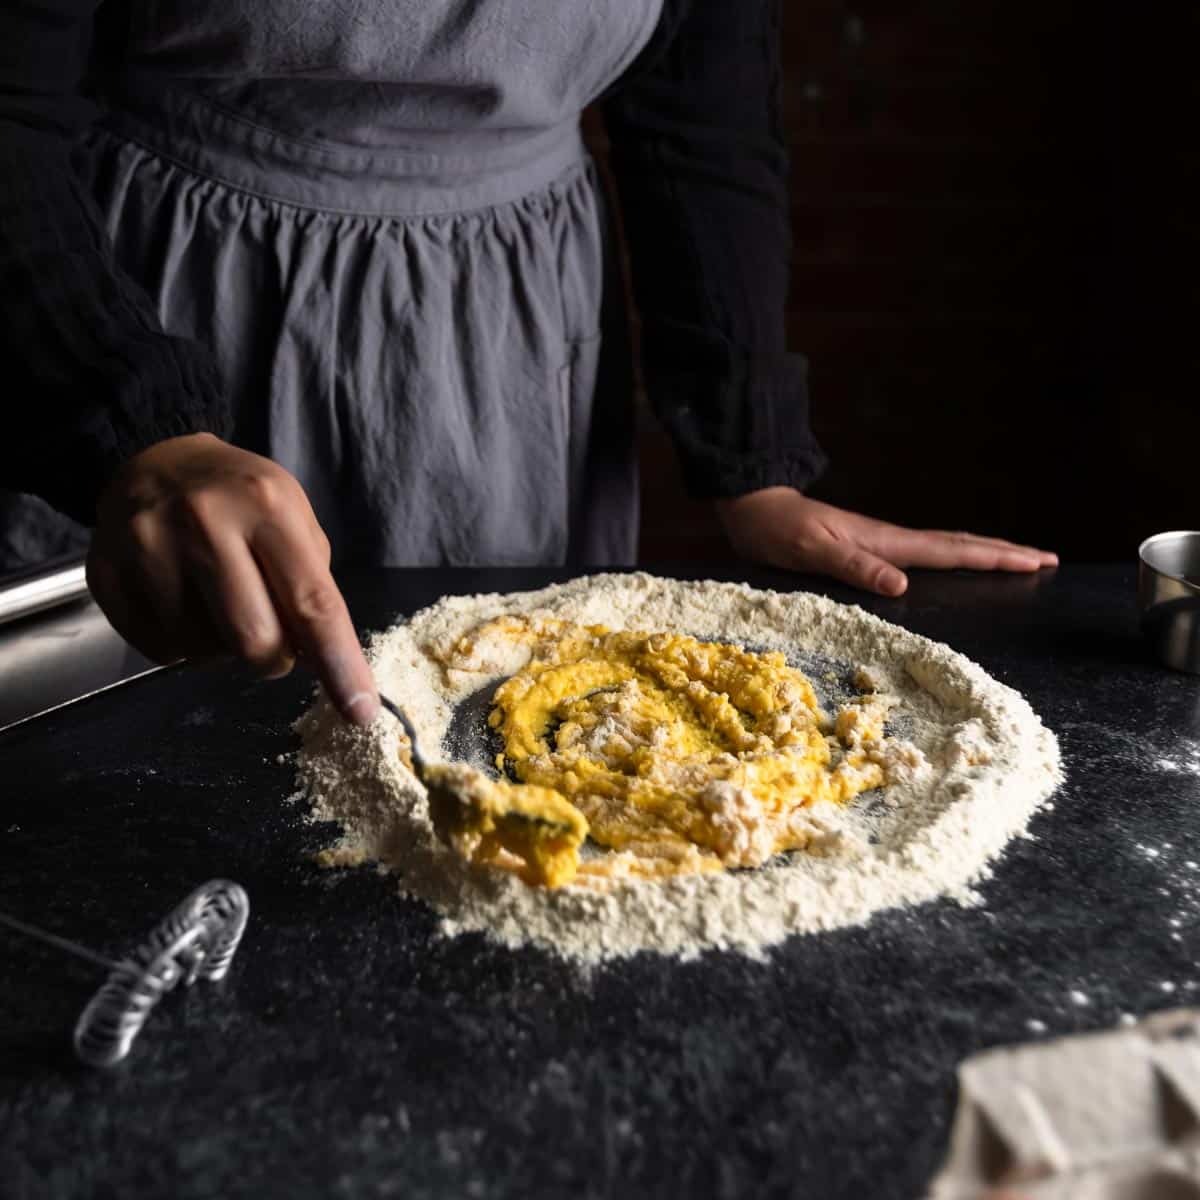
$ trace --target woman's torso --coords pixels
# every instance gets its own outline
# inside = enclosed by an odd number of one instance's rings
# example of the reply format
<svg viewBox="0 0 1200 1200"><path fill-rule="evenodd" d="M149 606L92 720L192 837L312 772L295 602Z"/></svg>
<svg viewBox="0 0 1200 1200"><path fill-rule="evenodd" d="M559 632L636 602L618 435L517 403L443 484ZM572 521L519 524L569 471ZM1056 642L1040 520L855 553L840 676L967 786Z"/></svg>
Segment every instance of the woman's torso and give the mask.
<svg viewBox="0 0 1200 1200"><path fill-rule="evenodd" d="M108 73L120 103L153 110L166 92L202 98L284 135L340 145L459 155L487 154L578 118L580 111L621 75L647 41L659 16L661 0L243 0L239 3L187 0L131 0L110 15L106 44L119 48Z"/></svg>
<svg viewBox="0 0 1200 1200"><path fill-rule="evenodd" d="M478 465L481 471L546 472L546 421L563 444L552 448L557 485L569 487L569 515L524 544L494 530L545 524L545 510L567 512L563 498L530 493L523 512L505 514L486 490L460 508L494 532L480 541L469 528L447 549L447 534L397 546L395 535L368 555L380 561L560 561L564 555L608 562L629 559L636 515L628 414L623 398L594 414L593 393L604 370L598 360L597 210L579 184L546 190L547 180L578 156L579 112L625 71L647 42L660 16L661 0L108 0L99 10L94 79L109 111L84 160L121 264L149 292L168 331L206 341L236 394L239 427L252 430L264 412L276 423L249 440L268 453L291 454L295 422L316 419L321 434L287 465L312 481L331 524L361 527L373 517L332 511L331 490L347 491L347 455L332 455L366 397L349 395L370 369L378 383L378 362L332 360L335 350L321 342L348 322L381 321L380 296L334 295L320 312L260 283L265 260L280 278L305 261L334 260L340 248L383 262L392 292L409 282L408 262L434 248L472 269L480 244L471 237L491 237L494 263L512 246L513 278L484 280L503 309L506 291L516 307L540 314L526 351L498 333L493 353L476 355L471 376L478 381L500 371L495 402L480 394L441 396L433 383L422 400L414 383L441 376L438 364L398 361L405 338L428 341L428 333L460 319L462 292L416 313L411 327L395 329L392 389L413 392L404 410L374 415L372 437L401 420L408 428L456 423L475 428L475 457L503 444L524 461ZM59 546L69 523L31 499L0 495L0 524L19 530L24 560ZM448 460L445 442L409 459L431 468L427 477L463 491L460 463ZM514 412L532 407L544 425L480 430L500 405ZM275 379L307 369L304 394L261 394ZM532 263L542 281L529 293L518 274ZM386 476L386 453L371 480L353 479L360 492ZM527 374L537 395L514 394L515 380ZM406 502L439 504L428 488ZM396 509L395 488L384 478L388 512ZM545 409L566 400L568 421ZM328 359L314 367L291 349Z"/></svg>
<svg viewBox="0 0 1200 1200"><path fill-rule="evenodd" d="M229 385L240 442L282 461L305 485L340 557L378 563L629 562L636 543L636 483L627 376L600 361L601 327L621 335L604 300L607 256L602 207L578 137L580 110L622 73L650 38L662 0L411 0L209 3L139 0L107 18L107 115L86 159L121 265L149 292L167 329L210 344Z"/></svg>

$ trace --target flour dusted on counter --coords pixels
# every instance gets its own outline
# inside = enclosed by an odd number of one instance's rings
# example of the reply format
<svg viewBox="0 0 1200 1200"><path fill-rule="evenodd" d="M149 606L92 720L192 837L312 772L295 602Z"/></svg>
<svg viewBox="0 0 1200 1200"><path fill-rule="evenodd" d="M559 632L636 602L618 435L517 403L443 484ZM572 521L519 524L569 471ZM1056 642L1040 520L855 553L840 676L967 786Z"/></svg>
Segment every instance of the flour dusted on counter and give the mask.
<svg viewBox="0 0 1200 1200"><path fill-rule="evenodd" d="M526 665L531 648L479 642L467 664L452 653L465 633L507 615L647 632L680 632L697 638L783 652L803 667L806 657L837 665L857 687L872 694L893 735L869 752L887 784L846 804L815 804L805 812L812 830L807 849L774 859L762 868L647 879L619 867L554 890L529 885L508 872L467 863L434 835L423 789L401 762L399 726L385 715L367 730L345 725L322 700L300 720L299 784L314 820L339 822L343 837L325 856L331 866L375 861L394 873L402 890L433 905L447 934L476 929L507 945L535 944L586 963L646 950L688 957L714 947L755 954L793 934L859 923L878 910L948 896L969 904L994 859L1062 780L1057 742L1021 696L951 649L821 596L760 591L741 584L681 582L631 574L591 576L529 593L449 597L372 639L368 653L381 688L407 708L427 756L452 759L463 753L460 713L472 710L481 725L496 684ZM860 714L832 705L829 714L850 741Z"/></svg>

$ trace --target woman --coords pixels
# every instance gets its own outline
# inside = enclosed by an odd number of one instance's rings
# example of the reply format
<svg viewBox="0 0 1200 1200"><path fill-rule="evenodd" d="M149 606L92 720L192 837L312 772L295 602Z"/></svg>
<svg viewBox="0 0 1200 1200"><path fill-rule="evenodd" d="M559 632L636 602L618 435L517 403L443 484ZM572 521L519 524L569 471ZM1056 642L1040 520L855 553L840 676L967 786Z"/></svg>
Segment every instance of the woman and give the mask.
<svg viewBox="0 0 1200 1200"><path fill-rule="evenodd" d="M649 392L678 447L691 488L717 500L728 535L745 554L898 595L904 564L1035 570L1054 556L987 538L902 530L817 503L801 494L823 465L808 427L802 360L785 352L783 326L788 238L785 165L778 113L779 0L242 0L23 1L0 16L0 264L9 366L18 373L0 479L94 529L87 566L94 595L118 631L155 659L233 652L271 677L305 657L348 719L372 720L378 700L329 562L624 564L635 557L636 483L627 363L603 201L577 131L581 109L601 97L631 246ZM48 548L67 526L44 513L18 523Z"/></svg>

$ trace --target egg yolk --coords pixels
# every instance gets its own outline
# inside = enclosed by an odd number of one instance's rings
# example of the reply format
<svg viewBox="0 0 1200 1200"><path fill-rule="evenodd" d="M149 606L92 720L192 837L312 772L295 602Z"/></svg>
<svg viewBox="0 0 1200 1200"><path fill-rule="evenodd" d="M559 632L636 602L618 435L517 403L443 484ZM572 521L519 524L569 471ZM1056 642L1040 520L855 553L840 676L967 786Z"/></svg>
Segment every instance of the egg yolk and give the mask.
<svg viewBox="0 0 1200 1200"><path fill-rule="evenodd" d="M488 722L503 744L495 762L507 780L448 778L442 799L432 805L435 826L468 858L496 862L501 849L513 855L525 880L555 888L579 874L653 877L760 866L779 853L809 848L816 828L808 812L817 803L844 804L885 780L872 752L882 742L886 707L873 696L843 706L833 722L823 714L810 681L779 652L759 652L679 634L620 631L554 621L503 617L462 638L447 662L451 667L477 661L480 646L500 639L533 645L528 662L496 689ZM579 850L585 839L610 852L580 864Z"/></svg>

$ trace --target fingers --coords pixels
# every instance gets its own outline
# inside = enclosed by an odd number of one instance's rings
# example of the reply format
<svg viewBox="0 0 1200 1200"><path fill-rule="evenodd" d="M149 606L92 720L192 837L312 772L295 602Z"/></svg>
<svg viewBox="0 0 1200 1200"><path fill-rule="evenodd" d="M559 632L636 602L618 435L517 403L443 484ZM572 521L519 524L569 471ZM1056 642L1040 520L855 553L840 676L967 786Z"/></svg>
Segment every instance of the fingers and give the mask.
<svg viewBox="0 0 1200 1200"><path fill-rule="evenodd" d="M211 561L199 564L193 575L196 586L205 599L208 617L219 632L224 648L246 662L261 677L269 679L279 678L289 673L295 662L295 656L258 565L243 538L226 536L218 538L213 545Z"/></svg>
<svg viewBox="0 0 1200 1200"><path fill-rule="evenodd" d="M887 596L899 596L907 589L907 577L896 566L857 543L832 540L822 540L809 545L803 554L804 566L832 576L850 585Z"/></svg>
<svg viewBox="0 0 1200 1200"><path fill-rule="evenodd" d="M906 529L882 524L871 539L873 549L902 565L945 569L964 568L985 571L998 570L1020 572L1031 572L1057 564L1057 556L1015 543L963 533Z"/></svg>
<svg viewBox="0 0 1200 1200"><path fill-rule="evenodd" d="M375 684L344 601L330 573L319 544L295 521L264 522L252 535L251 548L265 580L291 646L303 657L321 680L335 706L347 720L366 725L379 713L379 701Z"/></svg>
<svg viewBox="0 0 1200 1200"><path fill-rule="evenodd" d="M1039 566L1058 566L1058 555L1052 550L1038 550L1038 546L1027 546L1018 541L1007 541L1002 538L980 538L978 534L968 533L962 533L957 536L975 541L993 542L997 545L1005 546L1011 550L1018 550L1037 559Z"/></svg>
<svg viewBox="0 0 1200 1200"><path fill-rule="evenodd" d="M122 637L148 658L161 664L174 662L188 656L180 626L182 588L180 576L173 558L162 553L158 531L140 521L131 526L127 542L117 546L107 546L103 531L98 531L88 554L87 575L89 589L111 624Z"/></svg>
<svg viewBox="0 0 1200 1200"><path fill-rule="evenodd" d="M934 531L952 539L958 539L965 543L972 543L1016 553L1027 559L1036 560L1038 568L1057 566L1059 560L1056 554L1027 545L1013 542L1003 539L983 536L965 532L954 532Z"/></svg>
<svg viewBox="0 0 1200 1200"><path fill-rule="evenodd" d="M141 513L131 520L132 535L125 559L127 593L145 639L152 647L151 657L160 662L172 662L184 658L199 661L215 657L225 652L222 639L187 569L188 540L180 538L178 530L149 513Z"/></svg>
<svg viewBox="0 0 1200 1200"><path fill-rule="evenodd" d="M183 656L172 651L149 607L138 600L130 586L129 572L120 570L114 560L105 555L101 546L94 540L88 554L86 574L89 591L104 613L109 623L123 639L151 661L164 664Z"/></svg>

